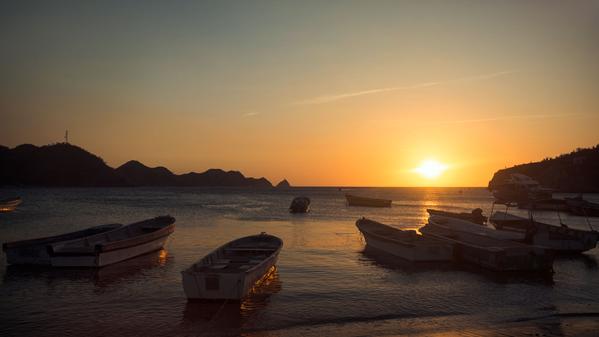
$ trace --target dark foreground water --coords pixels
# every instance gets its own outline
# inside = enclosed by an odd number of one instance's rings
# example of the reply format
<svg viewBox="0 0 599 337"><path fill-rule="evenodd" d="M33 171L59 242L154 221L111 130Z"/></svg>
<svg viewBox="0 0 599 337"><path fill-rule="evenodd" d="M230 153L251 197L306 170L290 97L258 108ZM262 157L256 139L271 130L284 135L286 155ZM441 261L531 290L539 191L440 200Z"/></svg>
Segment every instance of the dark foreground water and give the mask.
<svg viewBox="0 0 599 337"><path fill-rule="evenodd" d="M0 190L0 196L21 195L25 201L16 212L0 215L0 241L4 242L71 231L103 223L128 223L163 214L170 214L177 218L177 228L164 250L101 269L36 269L7 266L4 254L0 255L0 336L140 336L249 335L266 336L419 334L423 335L465 333L472 335L511 334L597 335L599 316L599 248L580 256L560 258L555 263L553 276L494 274L466 266L437 265L417 266L402 263L364 251L364 243L354 224L357 218L365 216L404 228L417 228L426 221L426 208L433 207L461 212L480 206L488 215L492 198L485 189L357 189L350 192L394 199L391 209L352 208L346 207L343 192L336 189L296 189L284 191L223 190L184 188L117 188L113 189L46 189ZM284 240L277 272L254 298L239 303L188 303L182 290L180 272L213 249L232 239L264 231L279 236ZM308 195L312 200L312 213L305 215L289 215L286 208L295 195ZM563 221L574 227L588 226L583 218L563 217ZM554 212L537 215L547 221L558 221ZM590 223L599 229L599 221Z"/></svg>

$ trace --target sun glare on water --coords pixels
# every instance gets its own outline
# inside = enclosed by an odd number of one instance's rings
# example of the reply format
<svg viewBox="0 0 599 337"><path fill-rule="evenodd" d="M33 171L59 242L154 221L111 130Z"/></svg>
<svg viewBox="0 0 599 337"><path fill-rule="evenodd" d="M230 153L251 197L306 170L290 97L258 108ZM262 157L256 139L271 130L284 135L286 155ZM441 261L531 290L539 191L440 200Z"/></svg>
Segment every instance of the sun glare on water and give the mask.
<svg viewBox="0 0 599 337"><path fill-rule="evenodd" d="M445 165L435 160L425 160L421 163L419 167L415 168L414 171L419 174L423 177L429 179L434 179L438 177L447 169L447 165Z"/></svg>

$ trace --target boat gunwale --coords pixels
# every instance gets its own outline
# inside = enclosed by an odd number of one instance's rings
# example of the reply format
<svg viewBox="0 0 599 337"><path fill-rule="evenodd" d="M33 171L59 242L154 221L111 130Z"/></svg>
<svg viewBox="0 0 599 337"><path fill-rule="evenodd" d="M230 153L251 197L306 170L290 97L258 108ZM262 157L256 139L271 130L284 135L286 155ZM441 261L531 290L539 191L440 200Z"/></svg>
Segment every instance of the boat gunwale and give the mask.
<svg viewBox="0 0 599 337"><path fill-rule="evenodd" d="M468 246L485 250L494 251L500 250L502 251L506 251L509 249L536 249L549 250L543 247L531 245L526 244L515 241L503 239L500 239L479 234L461 230L457 230L434 222L429 219L428 225L429 225L433 228L432 230L433 232L435 226L448 231L460 232L479 237L493 241L501 242L507 244L504 246L487 246L489 247L482 246L462 240L449 237L441 234L427 231L423 234L428 235L432 235L436 237L440 237L458 243Z"/></svg>
<svg viewBox="0 0 599 337"><path fill-rule="evenodd" d="M148 233L144 233L116 241L98 243L92 246L59 247L56 251L51 243L47 248L50 256L84 256L97 255L104 252L110 252L139 246L149 242L155 241L166 236L168 236L174 232L176 218L169 216L161 216L157 217L132 223L108 232L100 233L91 236L102 236L114 231L126 229L127 227L163 218L169 218L170 223L154 231ZM66 241L64 243L79 241L89 237L84 237Z"/></svg>
<svg viewBox="0 0 599 337"><path fill-rule="evenodd" d="M422 240L421 244L419 243L418 245L414 243L404 241L394 238L387 237L382 235L383 234L374 233L360 226L359 222L364 220L376 223L387 227L394 230L403 231L393 227L370 219L364 218L365 219L360 219L356 221L356 225L360 231L364 234L365 233L378 239L395 243L404 246L408 247L429 246L435 246L439 244L445 242L439 242L435 243L431 242L427 242L432 238L426 238L422 235L419 235L419 240Z"/></svg>
<svg viewBox="0 0 599 337"><path fill-rule="evenodd" d="M103 234L122 228L123 224L114 224L109 224L99 225L72 232L50 236L38 238L28 239L9 242L2 243L2 248L4 252L8 249L17 248L25 246L41 245L48 244L59 243L57 242L76 240L86 237L86 236L72 238L67 237L77 234L82 234L86 231L96 229L105 226L115 226L114 228L101 232L88 235L87 236L91 236L101 234Z"/></svg>

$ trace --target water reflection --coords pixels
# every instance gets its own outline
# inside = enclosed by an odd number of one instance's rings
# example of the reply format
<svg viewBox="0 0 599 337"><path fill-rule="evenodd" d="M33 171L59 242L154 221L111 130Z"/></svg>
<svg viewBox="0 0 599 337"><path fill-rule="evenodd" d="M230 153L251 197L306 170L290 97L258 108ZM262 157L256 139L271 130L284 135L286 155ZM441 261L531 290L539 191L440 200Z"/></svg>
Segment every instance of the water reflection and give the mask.
<svg viewBox="0 0 599 337"><path fill-rule="evenodd" d="M406 272L413 272L437 270L455 270L455 267L449 262L412 262L387 253L379 250L368 245L367 244L362 252L362 257L361 261L366 264L370 264L379 267L394 270L400 270Z"/></svg>
<svg viewBox="0 0 599 337"><path fill-rule="evenodd" d="M362 253L363 258L360 260L364 263L373 265L379 267L403 272L404 273L413 273L437 271L452 272L458 273L463 272L479 275L490 281L501 284L512 283L520 283L554 285L553 273L543 272L528 272L524 271L502 272L489 270L465 263L447 262L412 262L384 252L366 245Z"/></svg>
<svg viewBox="0 0 599 337"><path fill-rule="evenodd" d="M282 283L279 277L278 270L276 270L263 280L262 284L254 289L252 295L240 301L188 301L184 309L182 325L188 328L195 330L207 326L234 329L238 329L243 327L269 303L271 295L279 292L282 288Z"/></svg>
<svg viewBox="0 0 599 337"><path fill-rule="evenodd" d="M47 266L36 266L14 265L7 266L6 272L3 279L3 284L15 284L25 282L32 280L42 280L49 284L65 280L72 281L84 281L93 283L95 286L100 288L114 285L137 276L151 269L166 266L172 260L167 250L164 249L140 256L115 264L99 268L54 268Z"/></svg>

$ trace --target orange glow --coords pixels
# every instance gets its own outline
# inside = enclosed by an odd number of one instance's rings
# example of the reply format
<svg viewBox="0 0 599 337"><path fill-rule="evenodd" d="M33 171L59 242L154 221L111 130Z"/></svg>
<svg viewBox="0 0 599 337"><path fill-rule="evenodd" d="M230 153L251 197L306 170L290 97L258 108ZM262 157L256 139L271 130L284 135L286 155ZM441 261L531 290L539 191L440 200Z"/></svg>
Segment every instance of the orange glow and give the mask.
<svg viewBox="0 0 599 337"><path fill-rule="evenodd" d="M433 159L429 159L422 162L419 167L415 168L414 171L424 177L430 179L436 179L447 169L447 165L439 163L439 162Z"/></svg>

